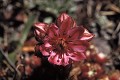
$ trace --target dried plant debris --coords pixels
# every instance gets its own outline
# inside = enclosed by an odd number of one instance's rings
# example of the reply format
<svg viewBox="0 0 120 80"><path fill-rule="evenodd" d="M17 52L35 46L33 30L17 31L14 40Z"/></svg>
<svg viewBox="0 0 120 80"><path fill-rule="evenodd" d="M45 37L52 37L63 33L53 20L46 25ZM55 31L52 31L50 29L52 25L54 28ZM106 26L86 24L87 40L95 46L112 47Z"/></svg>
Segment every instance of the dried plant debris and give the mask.
<svg viewBox="0 0 120 80"><path fill-rule="evenodd" d="M120 0L0 0L0 80L34 80L32 79L39 80L119 80L120 78ZM50 64L47 60L47 58L42 56L38 46L36 45L37 43L34 36L34 30L33 23L35 22L50 23L56 23L56 19L58 15L63 12L65 12L74 18L78 25L78 26L83 25L83 27L87 28L89 32L95 35L95 36L91 42L89 48L85 51L86 58L84 61L80 62L72 62L72 65L64 66L66 67L60 66L58 66ZM43 43L38 43L39 45Z"/></svg>

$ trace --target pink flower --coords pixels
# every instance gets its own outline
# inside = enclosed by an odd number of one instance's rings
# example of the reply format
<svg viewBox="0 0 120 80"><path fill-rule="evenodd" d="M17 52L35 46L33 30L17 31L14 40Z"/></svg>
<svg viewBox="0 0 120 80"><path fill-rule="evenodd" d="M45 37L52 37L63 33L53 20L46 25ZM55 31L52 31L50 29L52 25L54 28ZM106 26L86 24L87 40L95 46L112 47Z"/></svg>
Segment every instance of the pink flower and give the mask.
<svg viewBox="0 0 120 80"><path fill-rule="evenodd" d="M77 26L75 22L70 16L65 13L63 13L58 17L57 22L57 24L51 23L53 24L40 23L36 23L35 26L35 37L36 37L38 41L42 41L44 43L38 47L43 55L48 57L48 61L52 63L57 65L61 65L65 66L72 62L73 61L78 61L82 60L86 58L84 54L85 51L89 45L89 44L88 40L89 42L93 37L93 35L86 30L86 29L81 26Z"/></svg>

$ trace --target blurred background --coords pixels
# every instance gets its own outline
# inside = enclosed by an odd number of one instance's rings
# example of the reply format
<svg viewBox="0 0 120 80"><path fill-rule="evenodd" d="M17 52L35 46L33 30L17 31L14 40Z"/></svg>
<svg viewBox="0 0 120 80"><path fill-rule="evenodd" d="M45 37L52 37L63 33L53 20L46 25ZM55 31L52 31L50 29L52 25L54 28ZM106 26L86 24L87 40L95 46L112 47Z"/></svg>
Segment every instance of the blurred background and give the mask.
<svg viewBox="0 0 120 80"><path fill-rule="evenodd" d="M120 80L120 0L0 0L0 80L49 80L101 80ZM73 64L70 68L71 69L61 67L62 71L59 67L55 68L55 66L49 66L49 64L42 64L41 58L39 56L40 53L35 53L35 52L34 48L37 43L34 37L34 31L33 24L36 22L43 22L48 23L57 22L55 21L58 16L61 12L65 12L74 18L78 25L82 25L95 35L88 50L86 52L87 60L85 60L82 64L81 62ZM33 55L37 55L39 57L37 57ZM33 60L33 62L30 61Z"/></svg>

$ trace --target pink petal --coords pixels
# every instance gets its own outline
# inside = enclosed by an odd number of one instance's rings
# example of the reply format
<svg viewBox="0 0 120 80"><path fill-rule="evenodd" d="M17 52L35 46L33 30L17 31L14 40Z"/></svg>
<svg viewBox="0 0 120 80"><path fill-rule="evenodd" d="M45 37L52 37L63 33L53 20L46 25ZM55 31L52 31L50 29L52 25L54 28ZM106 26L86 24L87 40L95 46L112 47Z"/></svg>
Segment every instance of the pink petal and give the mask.
<svg viewBox="0 0 120 80"><path fill-rule="evenodd" d="M85 52L86 48L90 45L89 44L87 41L83 41L77 40L78 41L69 42L68 47L72 50L76 52Z"/></svg>
<svg viewBox="0 0 120 80"><path fill-rule="evenodd" d="M37 30L34 30L35 35L38 36L40 35L40 31L36 29Z"/></svg>
<svg viewBox="0 0 120 80"><path fill-rule="evenodd" d="M46 32L48 27L48 24L44 23L36 23L34 24L35 28L36 29L41 32Z"/></svg>
<svg viewBox="0 0 120 80"><path fill-rule="evenodd" d="M73 39L78 39L83 35L84 29L83 27L76 27L72 28L70 31L69 29L68 36L69 34L69 39L75 40Z"/></svg>
<svg viewBox="0 0 120 80"><path fill-rule="evenodd" d="M48 35L48 37L52 38L58 35L58 28L55 24L51 24L49 28L47 33Z"/></svg>
<svg viewBox="0 0 120 80"><path fill-rule="evenodd" d="M77 45L76 45L72 47L73 50L77 52L85 52L86 48L85 46Z"/></svg>
<svg viewBox="0 0 120 80"><path fill-rule="evenodd" d="M87 40L87 41L91 40L94 36L93 34L89 33L89 32L86 28L81 38L79 39L82 40Z"/></svg>
<svg viewBox="0 0 120 80"><path fill-rule="evenodd" d="M65 66L69 64L69 58L64 52L62 60L62 62L63 60L62 65Z"/></svg>
<svg viewBox="0 0 120 80"><path fill-rule="evenodd" d="M69 17L61 23L60 30L60 34L64 35L67 34L68 30L69 30L73 27L75 27L75 21L70 17Z"/></svg>
<svg viewBox="0 0 120 80"><path fill-rule="evenodd" d="M48 42L44 43L46 48L52 47L53 46L49 43Z"/></svg>
<svg viewBox="0 0 120 80"><path fill-rule="evenodd" d="M86 57L84 54L84 53L68 53L70 58L75 61L79 61L87 58Z"/></svg>
<svg viewBox="0 0 120 80"><path fill-rule="evenodd" d="M50 51L50 56L52 57L56 55L57 54L53 51Z"/></svg>
<svg viewBox="0 0 120 80"><path fill-rule="evenodd" d="M39 31L36 29L35 31L34 29L34 34L37 39L41 39L41 35Z"/></svg>
<svg viewBox="0 0 120 80"><path fill-rule="evenodd" d="M34 26L35 24L35 28L34 33L37 41L41 41L43 38L44 40L44 38L46 34L46 32L48 28L48 24L44 23L35 23Z"/></svg>
<svg viewBox="0 0 120 80"><path fill-rule="evenodd" d="M57 24L60 28L62 22L68 18L69 17L71 17L65 13L63 13L58 17L57 22Z"/></svg>
<svg viewBox="0 0 120 80"><path fill-rule="evenodd" d="M36 40L39 41L43 41L43 40L45 37L46 36L44 32L41 32L36 29L34 32Z"/></svg>
<svg viewBox="0 0 120 80"><path fill-rule="evenodd" d="M65 66L69 64L69 57L65 54L61 54L60 56L60 53L51 52L52 55L49 56L48 61L52 63L57 65L61 65ZM53 56L53 54L54 54L54 55Z"/></svg>
<svg viewBox="0 0 120 80"><path fill-rule="evenodd" d="M49 51L48 51L44 48L42 47L44 46L40 46L39 48L41 52L44 56L49 56L50 55Z"/></svg>
<svg viewBox="0 0 120 80"><path fill-rule="evenodd" d="M61 59L59 57L59 55L58 55L54 52L52 50L51 54L53 54L49 56L48 59L49 62L54 64L61 65L62 63L61 64ZM53 55L54 54L56 55Z"/></svg>

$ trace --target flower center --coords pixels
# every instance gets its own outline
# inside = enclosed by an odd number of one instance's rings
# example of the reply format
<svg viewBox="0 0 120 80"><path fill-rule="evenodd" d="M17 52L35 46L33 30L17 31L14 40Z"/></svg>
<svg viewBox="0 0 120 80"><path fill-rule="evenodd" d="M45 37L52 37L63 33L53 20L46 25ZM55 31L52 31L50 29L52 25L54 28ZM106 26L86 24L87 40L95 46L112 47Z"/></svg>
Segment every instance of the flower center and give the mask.
<svg viewBox="0 0 120 80"><path fill-rule="evenodd" d="M56 41L56 43L57 41L56 46L57 51L61 51L59 52L63 51L61 52L65 51L65 50L67 47L65 40L66 39L60 38Z"/></svg>
<svg viewBox="0 0 120 80"><path fill-rule="evenodd" d="M58 44L59 47L62 51L64 48L64 46L62 44Z"/></svg>

